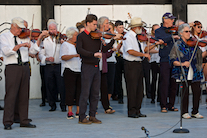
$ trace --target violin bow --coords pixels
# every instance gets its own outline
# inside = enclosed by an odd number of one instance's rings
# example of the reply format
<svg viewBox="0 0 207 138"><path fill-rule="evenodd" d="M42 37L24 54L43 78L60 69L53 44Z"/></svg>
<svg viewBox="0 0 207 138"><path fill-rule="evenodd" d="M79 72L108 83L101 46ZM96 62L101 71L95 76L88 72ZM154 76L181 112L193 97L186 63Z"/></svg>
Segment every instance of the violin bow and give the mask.
<svg viewBox="0 0 207 138"><path fill-rule="evenodd" d="M31 39L33 27L34 18L34 14L33 13L32 24L30 30L31 28L30 33L29 42L31 45ZM33 64L35 64L35 61L33 57Z"/></svg>
<svg viewBox="0 0 207 138"><path fill-rule="evenodd" d="M57 44L58 44L60 40L59 39L60 35L60 31L56 39L55 51L54 52L53 57L54 59L56 54ZM61 3L60 6L60 22L59 31L61 28Z"/></svg>

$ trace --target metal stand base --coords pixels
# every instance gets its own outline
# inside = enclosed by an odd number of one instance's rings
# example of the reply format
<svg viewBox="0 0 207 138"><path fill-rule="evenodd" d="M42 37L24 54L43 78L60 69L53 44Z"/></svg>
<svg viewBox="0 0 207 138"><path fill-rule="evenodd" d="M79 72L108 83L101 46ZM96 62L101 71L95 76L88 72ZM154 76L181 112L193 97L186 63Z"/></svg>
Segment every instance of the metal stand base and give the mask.
<svg viewBox="0 0 207 138"><path fill-rule="evenodd" d="M174 129L173 132L174 133L188 133L191 132L187 129L183 128L182 129L180 128L176 128L178 129Z"/></svg>

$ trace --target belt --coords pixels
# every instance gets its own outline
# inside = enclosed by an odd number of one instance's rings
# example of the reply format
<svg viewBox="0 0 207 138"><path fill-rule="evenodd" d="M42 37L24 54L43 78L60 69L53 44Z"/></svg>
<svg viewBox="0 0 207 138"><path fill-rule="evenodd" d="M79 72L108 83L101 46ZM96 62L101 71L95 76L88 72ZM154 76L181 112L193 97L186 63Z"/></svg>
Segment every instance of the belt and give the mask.
<svg viewBox="0 0 207 138"><path fill-rule="evenodd" d="M46 64L48 65L55 66L56 65L60 65L60 62L59 64L53 63L51 64Z"/></svg>
<svg viewBox="0 0 207 138"><path fill-rule="evenodd" d="M128 62L133 62L142 63L142 61L134 61L136 60L132 61L129 61L125 59L124 60Z"/></svg>
<svg viewBox="0 0 207 138"><path fill-rule="evenodd" d="M7 64L10 65L15 65L24 66L28 65L28 62L22 62L21 65L17 64Z"/></svg>

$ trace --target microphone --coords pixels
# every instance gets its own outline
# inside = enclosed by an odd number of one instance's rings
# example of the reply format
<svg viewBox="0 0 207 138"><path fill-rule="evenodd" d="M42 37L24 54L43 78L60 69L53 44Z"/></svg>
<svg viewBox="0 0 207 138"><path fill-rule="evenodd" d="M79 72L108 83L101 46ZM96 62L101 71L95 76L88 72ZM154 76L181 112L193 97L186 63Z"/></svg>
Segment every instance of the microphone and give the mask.
<svg viewBox="0 0 207 138"><path fill-rule="evenodd" d="M146 128L142 126L141 129L142 131L143 129L144 131L146 132L144 133L149 132Z"/></svg>

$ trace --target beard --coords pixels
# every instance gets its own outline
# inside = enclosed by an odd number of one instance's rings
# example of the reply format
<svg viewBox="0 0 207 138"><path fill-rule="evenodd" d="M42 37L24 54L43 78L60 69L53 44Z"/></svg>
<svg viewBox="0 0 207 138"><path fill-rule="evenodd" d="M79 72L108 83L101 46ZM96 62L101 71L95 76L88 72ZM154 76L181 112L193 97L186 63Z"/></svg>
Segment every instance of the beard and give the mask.
<svg viewBox="0 0 207 138"><path fill-rule="evenodd" d="M142 33L142 29L140 29L136 28L135 31L136 34L141 34Z"/></svg>

